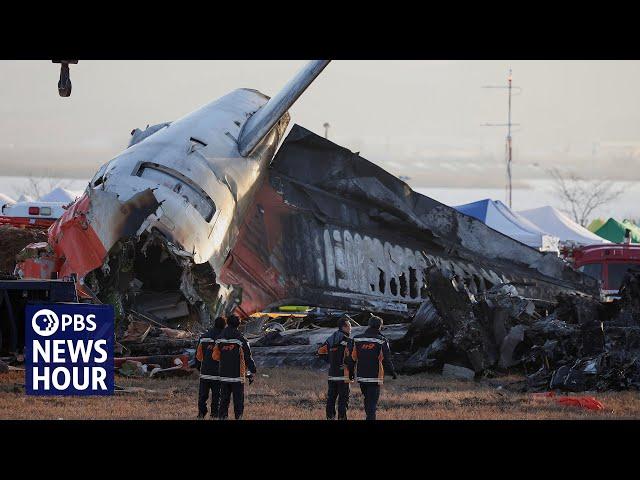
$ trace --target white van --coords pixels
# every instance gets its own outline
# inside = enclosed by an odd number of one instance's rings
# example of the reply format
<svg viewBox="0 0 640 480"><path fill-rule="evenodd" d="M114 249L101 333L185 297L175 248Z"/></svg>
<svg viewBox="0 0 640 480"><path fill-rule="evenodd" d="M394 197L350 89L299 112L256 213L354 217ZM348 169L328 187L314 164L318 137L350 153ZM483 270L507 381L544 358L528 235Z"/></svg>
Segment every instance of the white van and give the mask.
<svg viewBox="0 0 640 480"><path fill-rule="evenodd" d="M31 225L36 225L45 226L49 225L62 216L66 203L62 202L49 202L30 201L26 202L19 202L12 204L6 204L2 205L0 215L2 216L0 223L11 224L18 226L22 225L26 226Z"/></svg>

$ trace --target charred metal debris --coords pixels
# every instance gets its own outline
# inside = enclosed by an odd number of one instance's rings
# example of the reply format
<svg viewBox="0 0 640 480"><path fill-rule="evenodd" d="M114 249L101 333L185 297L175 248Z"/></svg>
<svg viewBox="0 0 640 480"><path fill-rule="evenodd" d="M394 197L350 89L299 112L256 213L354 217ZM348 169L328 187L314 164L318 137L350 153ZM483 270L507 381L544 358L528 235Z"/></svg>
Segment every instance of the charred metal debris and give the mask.
<svg viewBox="0 0 640 480"><path fill-rule="evenodd" d="M526 391L540 391L552 389L571 391L640 389L640 270L630 271L626 278L617 301L605 303L583 295L559 294L555 302L543 302L518 295L513 285L505 284L476 296L453 274L446 275L436 269L429 271L430 284L429 300L423 303L403 338L392 343L393 348L404 358L402 369L407 373L443 370L449 365L467 368L477 377L490 377L505 373L523 373L527 379L511 386Z"/></svg>

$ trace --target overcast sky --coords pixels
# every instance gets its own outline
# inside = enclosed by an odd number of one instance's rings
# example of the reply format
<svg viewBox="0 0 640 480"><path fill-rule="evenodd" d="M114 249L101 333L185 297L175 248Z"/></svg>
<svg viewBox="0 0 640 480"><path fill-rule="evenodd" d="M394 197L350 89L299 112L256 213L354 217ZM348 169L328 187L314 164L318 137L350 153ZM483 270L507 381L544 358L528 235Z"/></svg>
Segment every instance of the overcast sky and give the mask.
<svg viewBox="0 0 640 480"><path fill-rule="evenodd" d="M329 138L392 171L410 177L412 186L495 186L503 183L505 128L480 126L485 122L505 123L507 112L506 90L484 89L484 85L505 85L509 67L513 69L513 83L523 91L513 98L513 121L522 124L513 132L515 182L525 182L529 178L543 178L551 165L582 172L587 176L636 179L640 174L640 61L336 61L331 63L291 110L292 121L323 135L323 122L331 123ZM46 61L0 61L0 167L5 175L27 174L90 177L97 166L124 150L132 128L173 120L238 87L256 88L271 96L306 62L298 61L83 61L70 67L74 91L69 99L57 96L58 66Z"/></svg>

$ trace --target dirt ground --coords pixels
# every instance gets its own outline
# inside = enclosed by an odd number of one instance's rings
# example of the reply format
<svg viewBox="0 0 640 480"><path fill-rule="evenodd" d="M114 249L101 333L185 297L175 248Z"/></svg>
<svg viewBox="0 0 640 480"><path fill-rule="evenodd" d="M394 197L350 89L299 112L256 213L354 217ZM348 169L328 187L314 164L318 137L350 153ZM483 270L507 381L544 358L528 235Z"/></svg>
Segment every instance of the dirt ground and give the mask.
<svg viewBox="0 0 640 480"><path fill-rule="evenodd" d="M516 378L470 382L445 379L439 375L423 374L411 376L400 376L396 381L389 379L384 385L379 406L379 419L417 420L448 419L640 419L640 392L614 392L593 394L606 408L601 411L590 411L575 407L560 406L550 399L536 399L530 394L515 393L498 387ZM197 397L198 379L196 374L189 377L166 379L133 379L116 376L116 384L141 389L130 393L118 393L112 397L31 397L24 395L24 372L12 371L0 375L0 419L194 419L197 414ZM322 420L324 416L326 377L323 373L297 369L262 370L254 383L246 388L245 419L294 420ZM351 419L363 419L362 396L358 387L353 385L349 415Z"/></svg>

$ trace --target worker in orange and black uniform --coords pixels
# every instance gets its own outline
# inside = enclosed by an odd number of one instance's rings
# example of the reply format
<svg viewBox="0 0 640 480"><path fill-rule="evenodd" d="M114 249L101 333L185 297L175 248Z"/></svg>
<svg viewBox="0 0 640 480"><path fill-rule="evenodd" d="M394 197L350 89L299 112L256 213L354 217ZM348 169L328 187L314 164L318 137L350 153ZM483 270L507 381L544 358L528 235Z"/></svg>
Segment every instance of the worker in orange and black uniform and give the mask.
<svg viewBox="0 0 640 480"><path fill-rule="evenodd" d="M219 361L219 373L221 388L221 395L219 411L219 419L227 419L231 395L233 395L234 413L237 420L242 418L244 407L244 388L245 376L251 385L256 372L256 368L248 342L238 329L240 322L238 316L232 315L227 318L227 326L216 340L212 355L214 360Z"/></svg>
<svg viewBox="0 0 640 480"><path fill-rule="evenodd" d="M198 399L198 418L204 418L207 413L207 402L210 391L211 393L211 410L210 415L213 419L218 417L218 413L220 401L219 362L213 359L212 355L215 344L215 340L219 337L226 325L224 318L219 317L215 319L213 327L211 328L201 336L197 349L196 358L200 363L200 379Z"/></svg>
<svg viewBox="0 0 640 480"><path fill-rule="evenodd" d="M326 419L333 420L336 414L336 399L338 402L338 420L346 420L349 401L350 389L350 383L354 377L353 372L350 367L352 363L350 360L351 326L350 317L347 314L338 320L338 330L328 338L318 350L318 355L322 355L329 364L327 401L326 408Z"/></svg>
<svg viewBox="0 0 640 480"><path fill-rule="evenodd" d="M383 383L385 367L390 371L393 379L397 378L387 339L381 333L383 322L382 318L372 315L368 323L368 327L365 332L354 337L351 352L351 358L355 366L356 378L364 397L364 404L367 420L375 420L378 400L380 393L380 388Z"/></svg>

